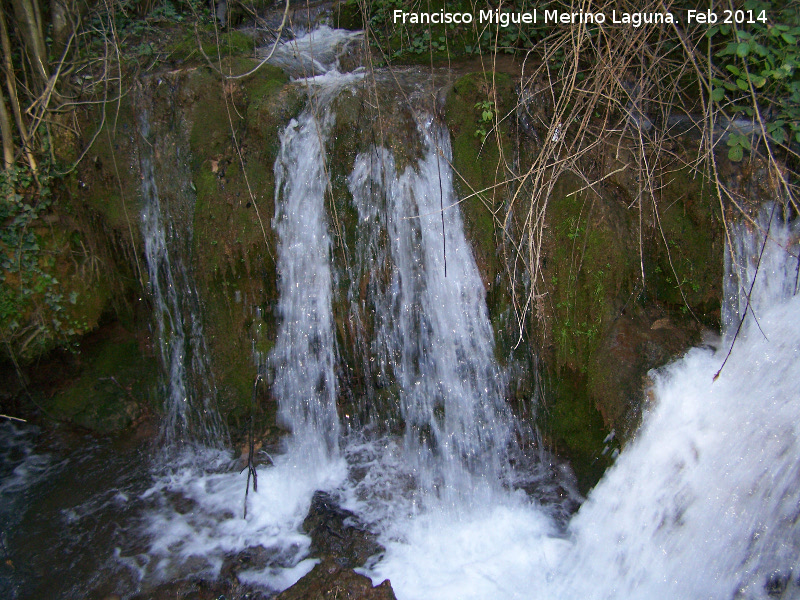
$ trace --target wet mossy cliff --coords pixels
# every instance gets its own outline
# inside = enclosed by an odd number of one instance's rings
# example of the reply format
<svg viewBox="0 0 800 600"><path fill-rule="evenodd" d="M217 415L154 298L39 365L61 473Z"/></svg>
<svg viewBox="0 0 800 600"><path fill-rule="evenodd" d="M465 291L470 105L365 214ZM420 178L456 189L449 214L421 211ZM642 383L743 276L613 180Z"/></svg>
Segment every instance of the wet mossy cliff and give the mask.
<svg viewBox="0 0 800 600"><path fill-rule="evenodd" d="M277 242L271 226L274 209L274 183L273 167L279 146L279 133L303 107L304 95L280 69L265 65L247 79L224 82L207 67L177 71L148 81L149 89L143 91L143 101L152 107L148 116L157 164L156 175L163 214L169 219L173 244L190 270L189 280L197 287L207 353L206 357L216 389L218 409L236 439L247 421L258 360L267 355L275 338L274 306L277 300L275 256ZM236 73L247 72L258 63L239 58L224 66ZM267 402L262 406L274 414L274 403Z"/></svg>
<svg viewBox="0 0 800 600"><path fill-rule="evenodd" d="M600 173L601 182L589 187L584 180L569 172L560 176L543 202L545 226L541 244L539 284L535 298L530 296L530 282L519 276L521 265L514 257L517 249L499 237L503 227L522 247L531 240L523 222L531 204L531 189L507 182L529 171L544 134L517 120L519 104L514 81L509 75L473 73L456 80L447 99L445 114L453 139L455 177L466 227L487 287L487 298L498 344L498 355L511 360L511 398L523 414L527 397L536 399L532 411L545 443L572 462L584 491L596 482L613 459L616 450L636 432L645 398L648 371L664 364L700 339L704 327L718 332L722 277L723 227L718 200L705 179L676 163L659 165L667 175L655 196L645 195L638 202L634 153L620 139L609 139L576 167ZM487 97L500 118L499 129L489 131L483 113ZM689 139L685 147L673 149L685 159L696 151ZM524 281L512 292L508 281ZM516 194L512 210L508 208L512 194Z"/></svg>
<svg viewBox="0 0 800 600"><path fill-rule="evenodd" d="M302 108L304 96L280 69L265 65L245 80L225 83L209 67L190 67L154 74L142 79L120 102L83 115L82 126L90 136L104 120L103 129L78 167L62 183L47 219L51 229L42 233L42 244L54 244L64 236L66 273L59 281L61 295L72 300L66 310L84 312L76 318L82 326L32 352L13 356L28 382L36 409L52 419L69 421L99 432L117 431L161 410L164 375L160 362L142 233L144 161L152 161L172 268L182 265L197 288L206 343L220 411L233 431L240 431L249 407L258 354L268 353L275 327L272 311L276 300L275 239L270 225L274 209L273 166L279 144L279 133ZM4 400L24 410L27 399L18 380ZM257 65L253 59L233 58L221 67L243 73ZM66 140L77 148L89 140ZM65 142L65 160L75 151ZM6 371L18 371L10 360Z"/></svg>
<svg viewBox="0 0 800 600"><path fill-rule="evenodd" d="M513 252L502 232L524 239L520 218L527 206L520 200L506 220L510 196L525 197L512 178L526 169L537 151L537 136L526 134L516 120L517 84L512 74L439 73L438 114L450 130L455 185L465 226L484 284L500 362L509 373L508 398L519 414L537 426L547 444L572 461L585 488L598 479L617 447L635 430L643 403L647 370L661 365L699 339L703 328L718 329L722 273L723 231L718 202L704 179L685 168L664 166L669 175L656 195L636 202L636 180L623 144L608 140L615 152L598 151L591 158L608 177L589 189L576 175L561 175L547 200L540 275L542 293L527 307L523 278L514 269ZM275 342L277 293L274 166L283 129L306 105L305 91L277 68L264 66L247 78L224 81L205 65L152 74L107 114L107 126L61 192L64 200L53 229L60 235L74 221L72 249L85 247L87 276L73 279L89 316L77 336L79 354L64 358L64 375L43 387L42 406L56 417L108 432L160 411L159 367L140 223L142 160L152 158L170 250L179 254L197 289L208 357L221 413L237 441L246 429L254 376ZM378 145L392 150L399 171L413 165L423 153L407 92L366 85L344 91L334 103L335 117L327 142L331 186L328 207L335 272L334 311L338 349L342 419L355 425L378 418L392 426L399 425L393 382L384 380L365 348L375 323L371 298L388 273L378 241L365 250L348 182L356 156ZM274 402L266 400L260 428L274 434ZM242 74L257 63L239 57L223 64L223 69ZM489 110L504 117L495 132L484 113ZM693 151L690 144L675 153Z"/></svg>

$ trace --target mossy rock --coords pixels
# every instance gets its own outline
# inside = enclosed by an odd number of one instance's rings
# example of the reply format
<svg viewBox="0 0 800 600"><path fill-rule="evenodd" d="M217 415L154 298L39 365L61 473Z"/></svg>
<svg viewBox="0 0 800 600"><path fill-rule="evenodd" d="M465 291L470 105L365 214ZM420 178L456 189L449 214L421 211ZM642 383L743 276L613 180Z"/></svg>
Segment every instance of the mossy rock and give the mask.
<svg viewBox="0 0 800 600"><path fill-rule="evenodd" d="M542 272L549 290L549 302L552 313L552 329L550 333L554 350L554 363L580 372L585 370L589 358L608 331L622 304L633 289L635 275L633 258L626 242L631 231L628 216L618 205L591 192L580 191L580 182L572 176L563 176L554 188L547 205L547 220L551 234L545 253L546 267Z"/></svg>
<svg viewBox="0 0 800 600"><path fill-rule="evenodd" d="M445 108L445 119L451 133L455 190L459 198L463 198L460 205L467 236L475 249L476 260L489 293L501 266L497 256L498 241L495 234L496 224L492 213L500 208L506 200L510 191L506 183L508 175L504 162L510 160L512 145L508 119L503 120L498 130L484 137L480 133L481 129L488 130L492 125L482 120L483 109L475 106L481 102L491 102L493 113L501 118L514 110L516 98L513 82L508 75L501 73L471 73L456 80L447 98Z"/></svg>
<svg viewBox="0 0 800 600"><path fill-rule="evenodd" d="M143 352L135 338L120 326L115 326L104 332L102 341L89 344L79 358L79 367L77 379L70 382L54 395L46 404L47 411L57 418L63 419L102 434L117 432L130 426L140 417L149 412L157 395L159 367L158 362L154 357Z"/></svg>
<svg viewBox="0 0 800 600"><path fill-rule="evenodd" d="M583 491L594 485L609 464L608 451L603 452L610 427L598 405L597 380L590 366L609 333L634 285L634 264L625 240L629 239L630 224L627 214L612 200L581 189L580 180L566 174L555 184L547 206L548 237L544 246L543 276L547 290L546 302L549 318L543 355L552 372L550 391L544 399L539 424L547 439L560 454L570 458Z"/></svg>
<svg viewBox="0 0 800 600"><path fill-rule="evenodd" d="M332 20L336 28L345 29L353 31L364 29L364 20L360 4L355 0L339 0L334 6Z"/></svg>
<svg viewBox="0 0 800 600"><path fill-rule="evenodd" d="M265 65L240 83L226 84L230 113L226 107L222 83L206 69L198 70L186 83L185 98L190 99L187 119L191 124L189 142L192 158L192 176L196 197L194 212L192 250L194 274L203 303L206 341L217 387L219 409L236 440L247 423L254 379L257 371L253 356L254 348L265 357L274 343L276 332L274 309L277 299L275 256L277 240L271 226L274 210L275 185L273 167L280 145L279 135L290 119L297 115L304 105L303 96L280 69ZM242 72L256 66L256 61L243 61L234 68Z"/></svg>
<svg viewBox="0 0 800 600"><path fill-rule="evenodd" d="M79 165L77 171L70 180L73 202L86 202L102 220L104 228L110 228L118 235L124 235L128 242L139 237L139 215L141 211L138 170L127 168L130 160L137 155L135 142L139 127L136 118L131 98L125 96L118 104L110 104L105 107L106 117L105 130L98 135L89 153ZM86 116L88 131L94 134L93 128L103 115L93 113Z"/></svg>
<svg viewBox="0 0 800 600"><path fill-rule="evenodd" d="M240 56L253 56L255 51L255 43L252 37L243 32L236 30L220 32L215 36L213 29L209 27L200 28L200 42L193 31L186 31L163 49L171 61L185 61L191 58L199 63L205 63L200 48L212 62L229 57Z"/></svg>
<svg viewBox="0 0 800 600"><path fill-rule="evenodd" d="M544 438L558 454L568 459L576 475L580 492L585 495L600 479L612 461L614 450L618 448L618 443L609 439L609 431L588 392L586 376L567 369L562 369L556 377L551 378L546 400L540 408L539 426Z"/></svg>
<svg viewBox="0 0 800 600"><path fill-rule="evenodd" d="M655 223L652 256L647 274L654 299L665 302L675 310L696 316L705 326L719 328L722 277L723 225L719 207L709 182L700 176L693 177L687 167L671 174L670 182L661 190L657 218L653 219Z"/></svg>
<svg viewBox="0 0 800 600"><path fill-rule="evenodd" d="M554 437L550 441L568 457L582 456L603 465L597 454L598 444L612 429L623 444L637 429L644 399L647 372L668 362L697 339L700 329L690 312L700 314L705 323L713 324L718 315L722 260L718 218L713 204L701 181L690 180L684 171L678 171L660 193L657 219L651 201L643 208L643 229L627 208L631 198L613 185L597 186L596 191L580 191L583 185L576 177L567 174L558 181L548 201L547 213L548 235L544 246L543 276L546 287L546 323L542 357L552 373L553 398L544 399L555 407L543 414L540 425ZM684 286L685 302L674 280L664 274L669 257ZM596 430L577 435L577 420ZM641 263L645 269L645 286L641 285Z"/></svg>

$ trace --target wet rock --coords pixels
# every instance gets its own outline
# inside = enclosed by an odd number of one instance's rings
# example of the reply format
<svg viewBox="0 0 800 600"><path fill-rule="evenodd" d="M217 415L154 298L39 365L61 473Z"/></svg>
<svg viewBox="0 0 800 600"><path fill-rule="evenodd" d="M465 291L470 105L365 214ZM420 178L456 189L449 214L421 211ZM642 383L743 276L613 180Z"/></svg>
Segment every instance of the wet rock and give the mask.
<svg viewBox="0 0 800 600"><path fill-rule="evenodd" d="M592 394L606 424L627 439L632 435L639 422L642 409L641 403L647 383L645 377L649 370L663 365L691 345L697 339L697 331L689 324L672 325L667 318L659 315L652 321L644 311L630 311L630 313L619 317L611 326L609 332L600 343L598 349L589 360L588 370Z"/></svg>
<svg viewBox="0 0 800 600"><path fill-rule="evenodd" d="M389 579L385 580L377 586L373 587L369 578L355 573L352 569L344 568L331 558L326 558L293 586L276 596L275 600L315 600L332 599L369 600L396 600Z"/></svg>
<svg viewBox="0 0 800 600"><path fill-rule="evenodd" d="M116 322L103 327L83 340L80 353L61 367L56 360L46 364L54 370L53 389L43 405L48 412L59 419L101 434L115 433L140 423L152 409L152 402L158 383L158 362L148 349L142 347L135 335ZM45 375L35 382L45 390L49 387ZM64 379L57 380L60 373Z"/></svg>
<svg viewBox="0 0 800 600"><path fill-rule="evenodd" d="M364 565L370 557L385 550L376 540L376 536L366 529L355 514L339 506L330 494L319 491L314 494L309 512L303 524L303 528L311 537L311 555L329 558L342 567L351 568Z"/></svg>
<svg viewBox="0 0 800 600"><path fill-rule="evenodd" d="M198 505L197 501L178 492L172 491L166 491L165 497L174 510L179 514L183 515L192 513L197 509Z"/></svg>
<svg viewBox="0 0 800 600"><path fill-rule="evenodd" d="M786 590L791 577L791 573L776 571L769 576L765 584L765 590L769 597L782 597Z"/></svg>
<svg viewBox="0 0 800 600"><path fill-rule="evenodd" d="M201 580L180 580L166 583L146 592L133 596L130 600L217 600L221 597L231 598L231 588L224 583Z"/></svg>
<svg viewBox="0 0 800 600"><path fill-rule="evenodd" d="M220 571L220 579L224 581L237 582L239 573L243 571L262 571L269 566L284 567L288 568L294 564L294 560L298 553L298 548L294 546L288 550L279 550L267 548L260 546L251 546L239 552L226 556Z"/></svg>

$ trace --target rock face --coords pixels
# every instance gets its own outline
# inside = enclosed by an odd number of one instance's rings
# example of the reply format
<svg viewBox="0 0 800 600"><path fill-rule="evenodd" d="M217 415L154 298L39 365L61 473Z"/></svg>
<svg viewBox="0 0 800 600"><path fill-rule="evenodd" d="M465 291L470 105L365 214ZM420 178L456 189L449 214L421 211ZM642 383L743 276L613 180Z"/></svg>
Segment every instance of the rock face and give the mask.
<svg viewBox="0 0 800 600"><path fill-rule="evenodd" d="M341 566L334 559L328 558L317 565L294 585L277 596L275 600L330 600L339 599L362 600L396 600L389 580L385 580L377 586L373 587L371 581L367 578Z"/></svg>
<svg viewBox="0 0 800 600"><path fill-rule="evenodd" d="M383 547L376 542L376 536L364 528L355 514L338 506L332 496L326 492L318 491L313 496L308 515L303 523L303 528L312 538L310 553L314 556L323 557L327 560L332 560L341 567L352 568L364 565L369 558L384 551Z"/></svg>
<svg viewBox="0 0 800 600"><path fill-rule="evenodd" d="M660 367L699 339L703 327L718 327L722 272L723 219L708 182L693 174L678 160L659 166L670 173L655 195L637 199L636 160L628 139L607 140L615 150L587 153L569 171L542 180L553 187L543 198L535 196L527 179L547 130L538 131L553 111L544 97L549 85L532 86L542 92L535 100L522 96L509 75L472 73L456 80L448 96L445 117L453 137L453 164L465 222L487 289L487 299L498 345L498 358L510 367L509 398L525 416L525 398L531 398L537 423L546 443L573 463L583 492L593 486L611 462L611 454L637 429L648 369ZM531 283L518 273L529 273L512 240L524 248L535 235L529 231L531 210L545 223L536 251L538 296L528 299ZM483 109L518 117L501 120L499 127L484 137ZM582 172L603 180L589 187L576 173ZM696 150L687 141L683 160ZM532 117L522 106L535 109ZM516 175L522 183L508 183Z"/></svg>

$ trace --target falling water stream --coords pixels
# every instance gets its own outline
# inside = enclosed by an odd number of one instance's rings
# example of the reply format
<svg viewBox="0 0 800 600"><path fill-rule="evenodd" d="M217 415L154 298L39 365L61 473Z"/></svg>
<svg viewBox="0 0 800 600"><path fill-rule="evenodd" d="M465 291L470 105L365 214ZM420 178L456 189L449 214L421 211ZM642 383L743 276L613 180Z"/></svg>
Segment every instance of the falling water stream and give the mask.
<svg viewBox="0 0 800 600"><path fill-rule="evenodd" d="M166 375L164 413L162 432L166 446L172 446L187 440L195 440L210 445L220 444L224 439L222 426L215 408L215 388L207 363L207 351L203 334L200 305L195 287L181 251L177 247L180 243L191 245L191 231L176 230L178 219L170 219L170 212L163 206L153 156L157 146L170 144L171 136L164 136L159 140L153 134L146 109L140 117L142 143L140 150L142 206L141 221L149 289L163 370ZM194 194L189 184L185 156L180 146L163 150L165 155L173 154L176 161L176 171L180 174L178 187L172 195L174 203L189 208L193 213Z"/></svg>
<svg viewBox="0 0 800 600"><path fill-rule="evenodd" d="M259 485L243 509L245 478L226 451L205 444L176 447L172 461L134 480L113 478L102 502L83 501L77 521L106 507L115 516L125 509L131 524L102 538L112 548L105 567L114 575L104 588L125 596L186 576L216 578L239 552L259 557L235 574L240 582L271 593L287 588L315 566L302 525L315 490L327 491L375 533L385 550L360 569L377 583L388 577L399 600L460 599L747 599L800 597L800 300L797 290L798 223L787 221L779 205L766 206L753 224L736 225L726 257L724 329L720 348L697 348L652 375L653 385L642 428L570 520L548 487L554 485L552 471L524 453L524 433L504 403L505 375L496 363L483 286L465 234L453 189L449 133L424 110L415 115L423 150L421 159L399 170L394 153L377 145L357 156L347 182L359 223L353 268L367 277L373 311L366 310L354 282L347 291L355 319L372 318L364 352L384 382L390 380L403 427L400 433L376 423L360 432L344 428L336 411L338 354L332 310L335 274L325 144L337 116L332 108L336 96L362 79L361 73L340 74L332 50L351 38L324 27L316 40L326 51L314 54L314 34L303 35L277 53L281 62L301 55L309 106L285 128L275 166L279 288L277 344L260 368L272 384L281 422L291 432L269 466L259 466ZM187 313L179 295L191 289L189 276L170 258L156 183L144 189L146 252L167 371L185 378L181 348L199 353L199 327L177 325ZM23 450L0 486L2 501L18 502L25 478L33 486L61 463ZM192 394L184 383L169 381L168 402L184 403ZM168 412L168 427L185 432L183 412ZM26 435L0 430L0 451L5 438ZM141 166L145 175L154 168L145 154Z"/></svg>

